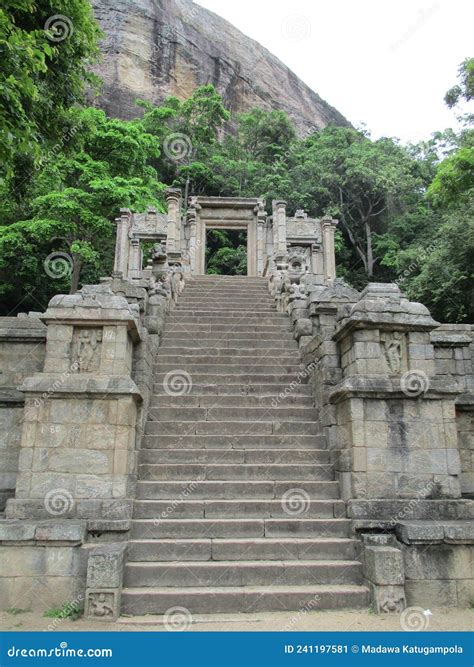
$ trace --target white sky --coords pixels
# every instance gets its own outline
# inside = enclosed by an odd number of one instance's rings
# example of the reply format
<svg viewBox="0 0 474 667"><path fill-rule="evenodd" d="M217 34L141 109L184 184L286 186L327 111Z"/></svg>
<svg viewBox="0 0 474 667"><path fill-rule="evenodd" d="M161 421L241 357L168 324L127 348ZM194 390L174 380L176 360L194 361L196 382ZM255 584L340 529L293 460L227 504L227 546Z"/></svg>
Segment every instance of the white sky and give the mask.
<svg viewBox="0 0 474 667"><path fill-rule="evenodd" d="M456 82L458 65L467 57L473 55L474 2L464 0L343 0L202 0L197 3L225 18L247 35L261 43L289 67L308 85L343 114L356 126L365 123L375 139L381 136L395 136L405 142L425 139L434 131L456 126L456 114L443 104L444 93Z"/></svg>

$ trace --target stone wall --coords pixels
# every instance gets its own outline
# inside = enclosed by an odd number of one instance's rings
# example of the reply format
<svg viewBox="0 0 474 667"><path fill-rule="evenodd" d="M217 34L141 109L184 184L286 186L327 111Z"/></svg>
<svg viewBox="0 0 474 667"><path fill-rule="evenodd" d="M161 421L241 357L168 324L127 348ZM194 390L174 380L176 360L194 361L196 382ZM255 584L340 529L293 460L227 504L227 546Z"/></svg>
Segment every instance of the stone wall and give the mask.
<svg viewBox="0 0 474 667"><path fill-rule="evenodd" d="M18 465L24 404L24 394L17 389L26 377L40 370L44 362L45 350L46 328L42 322L36 317L5 317L0 319L0 512L4 510L7 499L13 496L15 491Z"/></svg>

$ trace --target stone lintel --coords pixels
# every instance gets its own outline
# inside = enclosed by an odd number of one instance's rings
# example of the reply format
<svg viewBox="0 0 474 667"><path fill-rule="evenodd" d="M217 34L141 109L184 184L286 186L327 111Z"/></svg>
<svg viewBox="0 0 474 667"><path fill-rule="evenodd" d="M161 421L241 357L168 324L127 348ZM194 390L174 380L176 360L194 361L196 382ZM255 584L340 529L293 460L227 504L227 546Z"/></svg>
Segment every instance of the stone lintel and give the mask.
<svg viewBox="0 0 474 667"><path fill-rule="evenodd" d="M467 499L434 499L413 497L413 499L393 499L347 500L347 516L352 519L363 520L389 521L393 527L402 520L425 520L438 521L461 520L474 520L474 501Z"/></svg>
<svg viewBox="0 0 474 667"><path fill-rule="evenodd" d="M456 398L455 403L456 410L461 411L469 412L474 410L474 393L469 392L460 395Z"/></svg>
<svg viewBox="0 0 474 667"><path fill-rule="evenodd" d="M474 544L474 521L452 521L436 522L432 521L414 521L397 523L396 532L399 540L406 544L427 544L438 543L461 544Z"/></svg>
<svg viewBox="0 0 474 667"><path fill-rule="evenodd" d="M86 521L59 520L39 521L10 520L0 520L0 542L4 545L11 543L22 543L26 542L35 544L49 542L65 544L70 546L80 544L84 541L86 533Z"/></svg>
<svg viewBox="0 0 474 667"><path fill-rule="evenodd" d="M0 389L0 404L10 404L8 405L20 404L20 405L24 403L24 397L23 393L14 387L2 386Z"/></svg>
<svg viewBox="0 0 474 667"><path fill-rule="evenodd" d="M411 395L401 388L401 378L396 376L392 377L381 374L379 375L367 375L353 376L346 378L333 389L329 397L330 402L334 404L349 398L368 398L393 399L395 398L440 400L448 396L453 396L459 392L458 386L454 383L450 384L441 380L438 381L421 394Z"/></svg>
<svg viewBox="0 0 474 667"><path fill-rule="evenodd" d="M92 395L96 398L112 398L122 395L132 396L135 401L142 401L142 395L136 384L129 376L95 375L86 373L70 374L48 374L42 373L25 379L19 390L25 394L40 395L46 394L50 397L69 395L76 396L80 394Z"/></svg>

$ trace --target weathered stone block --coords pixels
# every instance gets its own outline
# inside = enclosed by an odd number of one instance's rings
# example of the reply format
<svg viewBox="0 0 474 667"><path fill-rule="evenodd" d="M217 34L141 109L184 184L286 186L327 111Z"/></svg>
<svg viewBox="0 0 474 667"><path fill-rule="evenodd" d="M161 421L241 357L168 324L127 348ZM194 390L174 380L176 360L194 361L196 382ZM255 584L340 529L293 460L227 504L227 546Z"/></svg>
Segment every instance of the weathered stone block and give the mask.
<svg viewBox="0 0 474 667"><path fill-rule="evenodd" d="M404 572L403 559L401 551L395 548L387 546L366 546L363 553L364 571L365 577L375 584L384 585L403 585L405 578Z"/></svg>

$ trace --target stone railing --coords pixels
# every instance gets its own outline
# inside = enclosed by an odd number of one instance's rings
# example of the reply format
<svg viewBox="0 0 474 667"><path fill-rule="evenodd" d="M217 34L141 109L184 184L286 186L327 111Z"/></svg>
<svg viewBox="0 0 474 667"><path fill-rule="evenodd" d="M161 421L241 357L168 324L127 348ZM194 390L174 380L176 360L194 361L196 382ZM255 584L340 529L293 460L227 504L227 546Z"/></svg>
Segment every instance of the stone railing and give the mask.
<svg viewBox="0 0 474 667"><path fill-rule="evenodd" d="M467 606L471 601L474 582L468 566L474 543L474 507L473 394L473 338L471 325L441 325L433 320L426 308L405 298L396 284L370 283L361 294L337 279L322 285L306 274L296 276L274 268L269 274L269 289L280 311L288 314L306 366L315 399L320 411L319 426L326 439L340 488L355 535L360 537L364 572L376 611L401 611L406 604L447 605Z"/></svg>

